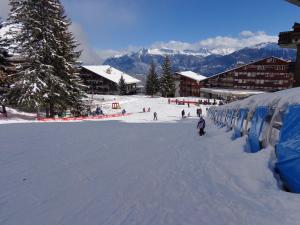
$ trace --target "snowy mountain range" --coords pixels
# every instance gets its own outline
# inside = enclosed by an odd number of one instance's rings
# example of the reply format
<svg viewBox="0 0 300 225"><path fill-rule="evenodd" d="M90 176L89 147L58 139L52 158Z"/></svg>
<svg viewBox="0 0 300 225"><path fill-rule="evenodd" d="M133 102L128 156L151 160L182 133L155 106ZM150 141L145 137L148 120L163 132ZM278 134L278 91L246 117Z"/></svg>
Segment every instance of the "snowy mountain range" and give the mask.
<svg viewBox="0 0 300 225"><path fill-rule="evenodd" d="M210 50L206 48L201 48L197 50L185 49L187 50L178 50L165 48L157 49L159 48L149 49L143 48L138 51L137 54L143 55L145 54L162 56L169 55L187 55L202 57L206 57L212 55L226 55L230 54L234 52L234 49L227 48L217 49L212 49Z"/></svg>
<svg viewBox="0 0 300 225"><path fill-rule="evenodd" d="M174 71L183 71L190 70L201 74L205 76L210 76L232 68L239 64L247 63L267 57L272 56L294 61L296 57L296 50L290 49L283 49L278 46L277 43L262 43L257 45L241 49L236 51L233 49L209 49L203 48L196 50L177 50L161 48L163 49L149 49L143 48L136 52L110 58L109 58L103 63L110 65L130 74L137 74L146 75L149 68L149 64L153 61L158 65L158 71L165 57L167 54L171 59Z"/></svg>

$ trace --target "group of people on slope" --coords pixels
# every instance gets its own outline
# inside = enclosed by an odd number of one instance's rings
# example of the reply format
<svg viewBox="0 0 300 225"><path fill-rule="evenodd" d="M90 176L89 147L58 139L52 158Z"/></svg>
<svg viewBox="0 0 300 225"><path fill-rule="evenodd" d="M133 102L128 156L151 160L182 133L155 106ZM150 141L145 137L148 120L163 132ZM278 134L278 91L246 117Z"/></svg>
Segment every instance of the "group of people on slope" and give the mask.
<svg viewBox="0 0 300 225"><path fill-rule="evenodd" d="M182 115L182 119L186 118L186 115L185 110L182 110L181 115ZM187 117L191 117L191 116L189 111Z"/></svg>
<svg viewBox="0 0 300 225"><path fill-rule="evenodd" d="M199 118L199 120L197 124L197 128L199 131L199 135L202 136L205 134L206 121L205 120L202 115L202 109L197 109L197 115ZM154 112L153 115L153 120L156 121L158 120L157 113L158 112ZM185 118L185 110L182 110L181 113L182 118Z"/></svg>
<svg viewBox="0 0 300 225"><path fill-rule="evenodd" d="M95 112L95 113L97 116L100 115L104 115L104 113L102 107L101 107L97 105Z"/></svg>
<svg viewBox="0 0 300 225"><path fill-rule="evenodd" d="M197 124L197 129L199 129L199 135L202 136L205 134L205 131L204 131L206 124L205 120L202 115L202 109L200 108L198 108L196 112L198 117L199 117L199 120ZM185 110L183 109L181 113L182 118L185 118ZM190 116L189 114L188 116Z"/></svg>
<svg viewBox="0 0 300 225"><path fill-rule="evenodd" d="M143 113L150 112L151 112L151 108L149 107L146 112L146 108L144 106L143 111Z"/></svg>

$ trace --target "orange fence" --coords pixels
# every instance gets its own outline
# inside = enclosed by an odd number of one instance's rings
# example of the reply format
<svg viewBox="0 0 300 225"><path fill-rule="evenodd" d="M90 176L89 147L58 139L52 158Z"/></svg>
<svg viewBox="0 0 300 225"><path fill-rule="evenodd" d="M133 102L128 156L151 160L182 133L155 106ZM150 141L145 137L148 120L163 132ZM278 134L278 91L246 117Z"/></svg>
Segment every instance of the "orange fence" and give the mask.
<svg viewBox="0 0 300 225"><path fill-rule="evenodd" d="M190 104L199 104L199 101L193 101L179 100L178 99L174 100L168 99L168 103L171 104L169 103L183 104L181 105Z"/></svg>
<svg viewBox="0 0 300 225"><path fill-rule="evenodd" d="M37 120L40 122L55 122L72 121L76 121L93 120L97 120L113 118L122 117L132 115L132 113L128 113L126 114L116 114L106 115L94 116L82 117L78 117L60 118L38 118Z"/></svg>

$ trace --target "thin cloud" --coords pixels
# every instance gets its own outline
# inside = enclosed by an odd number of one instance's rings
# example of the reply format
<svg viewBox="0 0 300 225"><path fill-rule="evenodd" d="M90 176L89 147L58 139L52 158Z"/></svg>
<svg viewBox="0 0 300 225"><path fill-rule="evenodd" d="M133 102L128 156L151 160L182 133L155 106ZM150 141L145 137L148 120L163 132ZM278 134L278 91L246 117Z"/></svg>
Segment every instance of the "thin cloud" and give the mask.
<svg viewBox="0 0 300 225"><path fill-rule="evenodd" d="M278 39L278 37L269 35L264 32L260 31L256 32L248 31L242 31L237 37L221 36L201 40L195 43L190 43L178 41L162 42L157 42L150 46L153 48L164 48L178 50L197 50L201 48L205 48L211 50L218 48L238 50L247 47L253 46L261 43L268 42L276 42Z"/></svg>
<svg viewBox="0 0 300 225"><path fill-rule="evenodd" d="M191 43L179 41L160 42L156 42L149 46L148 47L152 49L171 49L177 51L189 50L196 51L200 49L204 48L212 52L218 54L223 53L228 53L236 51L246 47L251 47L263 43L271 43L279 41L277 36L269 35L262 31L255 32L246 30L239 33L238 37L219 36L202 40L195 43ZM97 51L97 54L103 59L126 54L134 52L142 48L135 46L131 46L126 49L118 50L114 50L110 49L102 50Z"/></svg>
<svg viewBox="0 0 300 225"><path fill-rule="evenodd" d="M102 63L104 59L100 57L97 53L90 45L85 33L80 24L76 23L72 23L70 30L74 35L76 39L79 44L79 50L82 50L82 53L80 59L84 64L98 64Z"/></svg>

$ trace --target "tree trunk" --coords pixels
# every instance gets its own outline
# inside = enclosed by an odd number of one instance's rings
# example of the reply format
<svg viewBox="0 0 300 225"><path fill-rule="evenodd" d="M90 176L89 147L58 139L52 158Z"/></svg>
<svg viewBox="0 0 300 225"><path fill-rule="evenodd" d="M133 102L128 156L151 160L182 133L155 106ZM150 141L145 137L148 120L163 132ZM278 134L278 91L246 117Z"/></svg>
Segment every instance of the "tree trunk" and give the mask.
<svg viewBox="0 0 300 225"><path fill-rule="evenodd" d="M2 112L5 117L7 117L7 115L6 106L4 105L2 105Z"/></svg>
<svg viewBox="0 0 300 225"><path fill-rule="evenodd" d="M41 118L40 117L40 111L38 107L37 109L37 119Z"/></svg>
<svg viewBox="0 0 300 225"><path fill-rule="evenodd" d="M54 105L51 101L49 105L50 118L54 118L55 114L54 109Z"/></svg>
<svg viewBox="0 0 300 225"><path fill-rule="evenodd" d="M46 109L46 118L50 118L49 108L47 106Z"/></svg>

